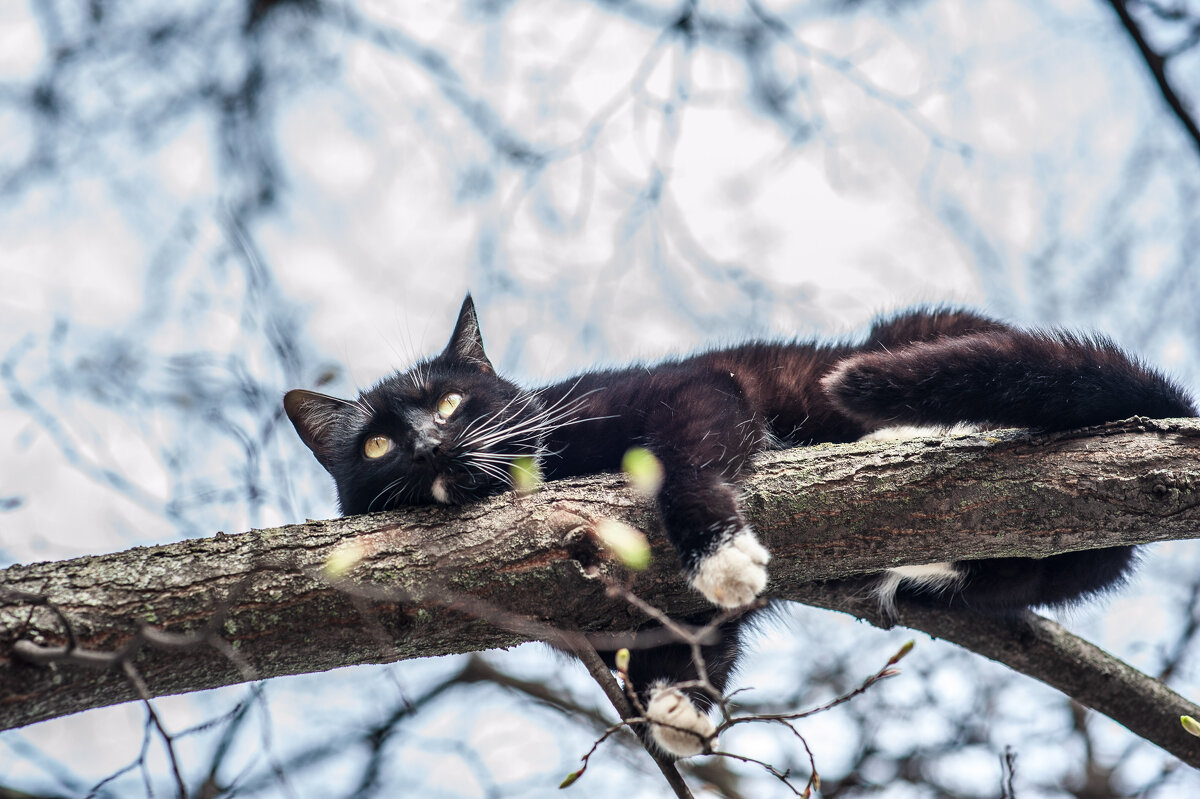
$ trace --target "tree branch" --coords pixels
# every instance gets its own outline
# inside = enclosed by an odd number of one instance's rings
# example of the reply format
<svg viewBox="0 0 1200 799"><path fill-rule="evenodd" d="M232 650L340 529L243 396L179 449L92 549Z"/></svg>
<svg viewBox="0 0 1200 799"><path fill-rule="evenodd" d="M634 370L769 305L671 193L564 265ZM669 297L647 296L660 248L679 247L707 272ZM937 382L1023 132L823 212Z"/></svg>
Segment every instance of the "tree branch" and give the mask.
<svg viewBox="0 0 1200 799"><path fill-rule="evenodd" d="M1108 0L1123 27L1137 48L1164 100L1168 107L1181 124L1196 150L1200 153L1200 127L1182 98L1175 90L1166 72L1168 57L1156 51L1151 47L1138 23L1129 12L1127 0Z"/></svg>
<svg viewBox="0 0 1200 799"><path fill-rule="evenodd" d="M135 664L149 695L181 693L264 677L490 648L552 637L555 630L620 631L644 626L647 621L622 601L608 596L597 572L622 580L622 570L602 557L588 532L595 520L611 517L651 532L655 562L633 582L639 595L675 617L703 611L706 604L679 579L676 556L658 534L654 505L624 489L618 476L549 482L539 494L520 499L507 496L464 508L431 507L227 535L62 562L10 567L0 573L0 730L140 696L120 672L120 659L95 655L122 650ZM1045 437L1011 430L955 438L797 448L761 457L744 486L746 513L774 555L769 595L846 611L886 626L873 604L846 588L812 583L907 564L980 557L1041 555L1091 547L1197 537L1200 521L1200 420L1134 421ZM1179 714L1200 715L1196 708L1044 620L1028 619L1017 627L967 614L902 608L901 621L1031 673L1110 715L1189 762L1200 763L1193 739L1176 745Z"/></svg>
<svg viewBox="0 0 1200 799"><path fill-rule="evenodd" d="M1029 612L1016 619L991 618L970 613L909 605L900 605L897 623L956 644L1001 663L1056 688L1079 703L1104 714L1193 767L1200 767L1200 740L1186 732L1179 722L1182 715L1194 716L1200 707L1175 693L1170 688L1066 630L1058 623ZM893 625L868 598L848 588L815 583L797 592L807 604L849 613L884 629Z"/></svg>

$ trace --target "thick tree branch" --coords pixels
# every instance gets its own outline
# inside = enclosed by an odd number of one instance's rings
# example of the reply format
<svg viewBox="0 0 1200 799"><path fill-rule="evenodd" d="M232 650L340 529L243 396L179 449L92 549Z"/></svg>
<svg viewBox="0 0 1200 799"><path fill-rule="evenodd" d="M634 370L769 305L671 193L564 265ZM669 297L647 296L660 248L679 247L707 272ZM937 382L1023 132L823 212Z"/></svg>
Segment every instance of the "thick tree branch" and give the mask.
<svg viewBox="0 0 1200 799"><path fill-rule="evenodd" d="M658 530L652 503L625 490L617 476L549 483L537 496L505 497L466 508L427 508L254 531L54 563L14 566L0 573L0 729L138 698L115 658L92 657L93 667L79 665L81 651L130 653L150 695L186 692L263 677L495 647L553 637L556 630L620 631L646 623L627 603L607 596L595 570L621 578L622 570L602 559L587 531L596 519L612 517L649 531ZM1039 555L1097 546L1197 537L1200 521L1200 420L1135 421L1084 432L1042 436L1010 431L940 440L799 448L762 457L745 485L747 513L774 555L769 595L830 607L886 624L868 600L844 587L812 583L912 563L991 556ZM1178 728L1178 715L1200 710L1133 672L1114 679L1118 662L1038 619L1015 626L973 616L905 608L900 620L1033 674L1113 717L1192 763L1200 762L1196 746ZM703 600L685 587L669 547L654 535L655 563L633 581L638 593L675 617L705 609ZM334 551L339 562L361 558L349 573L332 578L323 568Z"/></svg>

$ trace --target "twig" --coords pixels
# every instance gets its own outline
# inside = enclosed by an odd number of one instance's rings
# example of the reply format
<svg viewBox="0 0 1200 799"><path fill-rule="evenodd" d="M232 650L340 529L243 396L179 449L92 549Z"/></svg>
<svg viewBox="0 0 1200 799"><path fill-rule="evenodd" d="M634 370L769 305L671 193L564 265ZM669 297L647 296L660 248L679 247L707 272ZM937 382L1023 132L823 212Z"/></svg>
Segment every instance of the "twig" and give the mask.
<svg viewBox="0 0 1200 799"><path fill-rule="evenodd" d="M807 786L804 793L790 782L790 771L781 771L770 763L747 756L725 751L713 751L713 755L724 757L759 766L776 778L790 789L796 796L806 796Z"/></svg>
<svg viewBox="0 0 1200 799"><path fill-rule="evenodd" d="M808 710L789 714L757 714L733 720L726 724L723 728L748 720L765 721L778 721L789 722L805 718L825 712L846 702L862 694L875 684L883 680L898 675L899 671L893 667L912 650L914 641L907 641L896 654L891 657L884 667L864 680L858 687L837 697L822 705Z"/></svg>
<svg viewBox="0 0 1200 799"><path fill-rule="evenodd" d="M178 759L174 748L172 736L168 733L154 709L148 689L143 679L131 661L127 659L122 662L121 666L123 671L141 696L145 708L150 720L162 738L168 757L172 772L175 779L180 799L187 799L187 791L181 772Z"/></svg>
<svg viewBox="0 0 1200 799"><path fill-rule="evenodd" d="M1050 685L1075 700L1114 719L1135 734L1155 744L1192 767L1200 767L1200 741L1184 732L1178 721L1184 714L1200 718L1200 708L1164 685L1073 634L1055 622L1028 612L1012 619L990 617L967 611L925 607L914 603L899 603L898 619L885 618L874 601L850 585L816 584L791 592L806 603L848 613L882 628L890 628L896 622L964 647Z"/></svg>
<svg viewBox="0 0 1200 799"><path fill-rule="evenodd" d="M1164 100L1171 111L1181 123L1193 146L1200 152L1200 128L1182 99L1174 89L1166 72L1168 59L1153 49L1146 39L1140 27L1129 12L1126 0L1108 0L1121 24L1137 48Z"/></svg>
<svg viewBox="0 0 1200 799"><path fill-rule="evenodd" d="M1004 752L1000 757L1002 772L1002 790L1001 799L1016 799L1016 794L1014 789L1015 767L1016 756L1012 750L1011 746L1006 746Z"/></svg>

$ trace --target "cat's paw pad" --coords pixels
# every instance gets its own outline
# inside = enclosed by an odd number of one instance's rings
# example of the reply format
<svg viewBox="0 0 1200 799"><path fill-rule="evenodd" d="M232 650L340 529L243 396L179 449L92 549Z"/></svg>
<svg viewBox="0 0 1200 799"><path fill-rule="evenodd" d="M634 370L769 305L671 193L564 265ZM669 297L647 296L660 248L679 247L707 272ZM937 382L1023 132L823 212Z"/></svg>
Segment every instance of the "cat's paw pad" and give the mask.
<svg viewBox="0 0 1200 799"><path fill-rule="evenodd" d="M701 754L716 747L715 726L705 713L699 710L681 689L668 685L660 685L650 689L650 700L646 707L646 716L651 722L651 736L655 744L665 752L673 756L682 758Z"/></svg>
<svg viewBox="0 0 1200 799"><path fill-rule="evenodd" d="M692 586L714 604L726 608L734 608L750 603L761 594L767 583L766 565L770 559L770 554L758 541L752 532L747 527L700 561L690 581Z"/></svg>

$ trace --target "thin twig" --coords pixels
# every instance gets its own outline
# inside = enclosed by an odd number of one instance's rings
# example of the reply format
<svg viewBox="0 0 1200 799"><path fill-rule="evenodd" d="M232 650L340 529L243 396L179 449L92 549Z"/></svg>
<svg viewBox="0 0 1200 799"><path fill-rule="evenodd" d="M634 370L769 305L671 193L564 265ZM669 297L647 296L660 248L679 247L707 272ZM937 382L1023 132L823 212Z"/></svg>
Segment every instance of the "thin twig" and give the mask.
<svg viewBox="0 0 1200 799"><path fill-rule="evenodd" d="M162 738L168 757L172 772L175 779L180 799L187 799L187 791L181 772L178 759L174 749L172 736L166 730L153 706L148 688L137 669L130 660L124 660L122 664L122 669L141 697L150 720Z"/></svg>
<svg viewBox="0 0 1200 799"><path fill-rule="evenodd" d="M1181 123L1187 135L1196 149L1200 152L1200 128L1182 99L1172 85L1166 71L1168 59L1151 47L1139 25L1129 12L1126 0L1108 0L1121 24L1137 48L1164 100L1171 111Z"/></svg>

